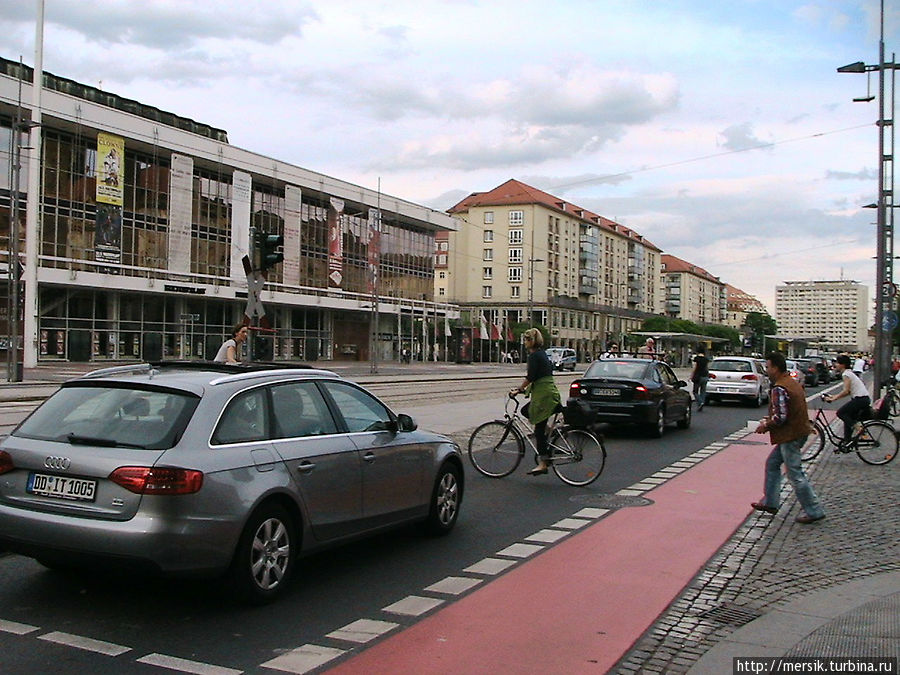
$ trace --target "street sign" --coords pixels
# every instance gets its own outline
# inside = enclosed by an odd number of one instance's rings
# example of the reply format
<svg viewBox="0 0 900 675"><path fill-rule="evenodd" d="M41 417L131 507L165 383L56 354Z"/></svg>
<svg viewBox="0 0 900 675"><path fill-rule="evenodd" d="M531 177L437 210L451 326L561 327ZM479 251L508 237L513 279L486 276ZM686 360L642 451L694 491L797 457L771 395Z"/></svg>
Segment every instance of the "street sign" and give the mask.
<svg viewBox="0 0 900 675"><path fill-rule="evenodd" d="M890 281L886 281L883 285L882 290L882 298L892 298L896 297L898 293L898 289L897 285Z"/></svg>
<svg viewBox="0 0 900 675"><path fill-rule="evenodd" d="M886 311L882 318L882 330L885 332L890 332L896 329L900 323L897 313L893 311Z"/></svg>
<svg viewBox="0 0 900 675"><path fill-rule="evenodd" d="M194 314L189 313L189 314L180 314L180 320L186 322L195 322L200 321L200 314Z"/></svg>

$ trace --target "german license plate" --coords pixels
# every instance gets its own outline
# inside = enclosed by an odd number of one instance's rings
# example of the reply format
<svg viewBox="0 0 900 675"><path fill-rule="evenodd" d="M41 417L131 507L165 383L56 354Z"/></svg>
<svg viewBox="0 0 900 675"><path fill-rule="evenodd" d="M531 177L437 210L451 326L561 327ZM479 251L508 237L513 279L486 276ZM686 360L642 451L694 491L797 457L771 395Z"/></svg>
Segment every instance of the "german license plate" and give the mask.
<svg viewBox="0 0 900 675"><path fill-rule="evenodd" d="M26 491L32 494L61 499L80 501L94 501L97 483L95 480L68 477L36 473L32 472L29 476Z"/></svg>
<svg viewBox="0 0 900 675"><path fill-rule="evenodd" d="M620 395L620 391L618 389L608 388L595 388L592 393L596 396L613 397L617 397Z"/></svg>

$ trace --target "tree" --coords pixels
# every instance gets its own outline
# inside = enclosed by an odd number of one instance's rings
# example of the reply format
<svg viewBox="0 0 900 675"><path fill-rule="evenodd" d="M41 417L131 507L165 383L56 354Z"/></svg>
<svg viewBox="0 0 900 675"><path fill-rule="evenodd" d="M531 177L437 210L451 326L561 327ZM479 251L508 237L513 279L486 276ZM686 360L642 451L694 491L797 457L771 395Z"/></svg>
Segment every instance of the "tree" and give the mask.
<svg viewBox="0 0 900 675"><path fill-rule="evenodd" d="M762 348L764 335L772 335L777 334L777 325L774 319L767 314L759 312L749 312L744 323L752 332L754 337L754 346L761 350Z"/></svg>
<svg viewBox="0 0 900 675"><path fill-rule="evenodd" d="M702 334L714 337L727 339L732 347L739 347L741 343L741 337L739 332L735 329L727 326L710 324L706 324L701 327Z"/></svg>

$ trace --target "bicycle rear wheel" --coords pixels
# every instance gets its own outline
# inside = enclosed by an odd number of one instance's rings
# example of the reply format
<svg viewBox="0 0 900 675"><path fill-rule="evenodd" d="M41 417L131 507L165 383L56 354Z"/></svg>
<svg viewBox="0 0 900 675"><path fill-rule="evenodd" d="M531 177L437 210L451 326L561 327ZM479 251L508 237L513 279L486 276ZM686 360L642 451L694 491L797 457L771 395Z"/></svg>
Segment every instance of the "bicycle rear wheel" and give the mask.
<svg viewBox="0 0 900 675"><path fill-rule="evenodd" d="M499 478L509 475L517 468L524 454L524 441L518 431L508 423L500 421L490 421L479 426L471 435L468 446L468 455L474 467L481 473L488 477Z"/></svg>
<svg viewBox="0 0 900 675"><path fill-rule="evenodd" d="M825 432L818 422L813 425L813 432L808 436L804 445L801 449L801 461L810 461L819 455L825 445Z"/></svg>
<svg viewBox="0 0 900 675"><path fill-rule="evenodd" d="M606 451L601 439L586 430L562 427L554 429L549 440L552 457L552 467L555 474L565 483L575 486L586 486L596 480L602 472L606 462Z"/></svg>
<svg viewBox="0 0 900 675"><path fill-rule="evenodd" d="M863 462L873 465L883 465L893 460L897 453L898 445L897 436L892 424L878 420L872 420L864 423L861 431L854 439L856 453Z"/></svg>
<svg viewBox="0 0 900 675"><path fill-rule="evenodd" d="M890 416L895 417L900 416L900 394L894 389L889 392L890 400Z"/></svg>

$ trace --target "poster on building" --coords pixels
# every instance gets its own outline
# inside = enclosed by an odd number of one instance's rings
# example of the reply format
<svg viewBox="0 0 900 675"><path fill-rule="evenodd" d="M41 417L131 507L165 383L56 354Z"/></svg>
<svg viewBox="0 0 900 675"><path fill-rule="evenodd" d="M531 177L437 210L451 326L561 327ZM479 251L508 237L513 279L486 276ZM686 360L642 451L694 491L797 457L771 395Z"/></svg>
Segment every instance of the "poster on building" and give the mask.
<svg viewBox="0 0 900 675"><path fill-rule="evenodd" d="M100 132L97 141L98 173L96 183L96 202L122 207L124 199L124 182L122 172L124 168L124 138Z"/></svg>
<svg viewBox="0 0 900 675"><path fill-rule="evenodd" d="M341 288L343 280L343 229L342 225L343 217L344 201L332 197L329 201L329 206L327 214L327 223L329 236L328 277L327 288Z"/></svg>
<svg viewBox="0 0 900 675"><path fill-rule="evenodd" d="M367 289L369 294L373 296L377 294L380 257L380 222L381 218L380 211L375 209L370 209L368 217L368 245L367 249L368 261Z"/></svg>
<svg viewBox="0 0 900 675"><path fill-rule="evenodd" d="M122 214L121 207L108 204L98 203L95 217L94 242L95 261L104 263L121 264L121 246Z"/></svg>
<svg viewBox="0 0 900 675"><path fill-rule="evenodd" d="M283 284L291 286L300 286L300 265L302 194L300 187L286 184L285 193L284 244L283 248L284 254L283 267Z"/></svg>
<svg viewBox="0 0 900 675"><path fill-rule="evenodd" d="M243 256L248 256L250 251L250 223L252 179L249 173L234 170L232 182L231 259L231 280L238 287L247 287L247 279L242 263Z"/></svg>
<svg viewBox="0 0 900 675"><path fill-rule="evenodd" d="M191 255L193 188L193 158L172 153L171 158L171 166L169 174L169 212L167 242L167 269L171 272L188 275L191 271Z"/></svg>

